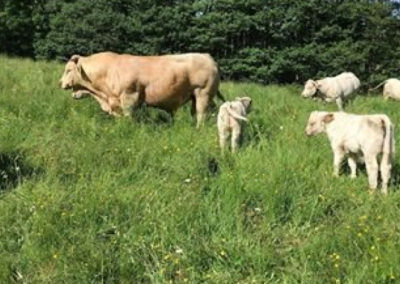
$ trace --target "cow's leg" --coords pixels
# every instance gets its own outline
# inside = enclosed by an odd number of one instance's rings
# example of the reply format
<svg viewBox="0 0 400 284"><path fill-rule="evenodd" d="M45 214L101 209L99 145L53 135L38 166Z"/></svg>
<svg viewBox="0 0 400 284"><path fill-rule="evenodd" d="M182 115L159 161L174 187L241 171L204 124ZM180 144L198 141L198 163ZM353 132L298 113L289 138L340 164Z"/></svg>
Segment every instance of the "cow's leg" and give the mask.
<svg viewBox="0 0 400 284"><path fill-rule="evenodd" d="M96 95L92 95L100 105L100 106L103 111L109 113L107 114L112 114L112 110L111 107L107 101Z"/></svg>
<svg viewBox="0 0 400 284"><path fill-rule="evenodd" d="M334 170L333 174L336 178L337 177L339 176L340 168L342 162L344 157L344 154L342 150L340 149L336 149L334 152Z"/></svg>
<svg viewBox="0 0 400 284"><path fill-rule="evenodd" d="M374 190L377 188L378 168L377 159L376 161L376 156L370 155L369 156L365 156L365 160L367 171L368 177L369 187Z"/></svg>
<svg viewBox="0 0 400 284"><path fill-rule="evenodd" d="M199 128L204 122L209 102L209 95L206 89L199 89L197 90L196 91L196 110L197 126L195 127Z"/></svg>
<svg viewBox="0 0 400 284"><path fill-rule="evenodd" d="M191 98L191 115L193 119L195 119L196 113L196 99L194 95L192 95Z"/></svg>
<svg viewBox="0 0 400 284"><path fill-rule="evenodd" d="M355 157L351 156L349 156L348 159L348 164L350 168L351 172L351 173L350 177L354 179L355 177L356 179L356 174L357 166Z"/></svg>
<svg viewBox="0 0 400 284"><path fill-rule="evenodd" d="M336 103L338 107L339 110L342 111L343 111L343 100L341 96L340 96L336 98Z"/></svg>
<svg viewBox="0 0 400 284"><path fill-rule="evenodd" d="M132 93L128 93L130 94L125 93L121 95L121 108L124 116L132 116L133 110L134 108L138 107L140 103L140 99L139 92L136 92Z"/></svg>
<svg viewBox="0 0 400 284"><path fill-rule="evenodd" d="M382 191L384 194L388 194L388 183L391 176L391 166L390 157L387 157L387 154L383 154L380 165L380 170L382 182Z"/></svg>
<svg viewBox="0 0 400 284"><path fill-rule="evenodd" d="M113 96L110 96L108 100L108 104L110 105L111 110L111 114L115 116L120 117L121 115L121 106L120 101L117 97Z"/></svg>

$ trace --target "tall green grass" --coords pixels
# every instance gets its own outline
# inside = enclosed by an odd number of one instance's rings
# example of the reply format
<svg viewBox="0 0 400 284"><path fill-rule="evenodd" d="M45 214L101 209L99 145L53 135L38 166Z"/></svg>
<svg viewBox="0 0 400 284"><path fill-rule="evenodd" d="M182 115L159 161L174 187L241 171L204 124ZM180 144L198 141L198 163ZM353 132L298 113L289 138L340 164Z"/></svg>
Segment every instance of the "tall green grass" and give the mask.
<svg viewBox="0 0 400 284"><path fill-rule="evenodd" d="M368 193L366 171L361 171L357 179L351 181L344 172L340 178L332 177L332 156L327 138L323 136L308 138L304 135L306 121L311 110L335 110L336 106L304 99L299 96L301 86L265 86L241 83L222 83L221 90L227 99L247 94L253 98L254 105L241 150L235 155L222 155L218 147L215 115L210 117L203 129L195 130L188 105L178 112L173 122L158 118L166 115L154 109L140 110L136 119L112 118L103 114L93 98L74 102L69 93L59 89L58 82L64 66L51 62L38 62L0 57L0 283L18 282L25 283L336 283L397 283L400 278L400 218L399 169L397 157L389 196ZM384 102L380 96L368 97L361 94L348 106L347 111L358 113L387 113L395 124L400 120L400 103L392 101Z"/></svg>

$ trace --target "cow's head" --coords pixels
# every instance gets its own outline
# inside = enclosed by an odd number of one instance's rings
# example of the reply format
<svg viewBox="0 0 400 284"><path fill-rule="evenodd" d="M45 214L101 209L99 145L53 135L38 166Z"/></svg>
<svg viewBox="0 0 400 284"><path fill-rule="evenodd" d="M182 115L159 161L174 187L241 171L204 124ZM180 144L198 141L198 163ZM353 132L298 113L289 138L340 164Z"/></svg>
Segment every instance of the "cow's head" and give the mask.
<svg viewBox="0 0 400 284"><path fill-rule="evenodd" d="M316 81L312 80L308 80L305 84L304 89L302 93L302 96L305 97L311 97L315 95L318 89L318 83Z"/></svg>
<svg viewBox="0 0 400 284"><path fill-rule="evenodd" d="M80 56L78 55L73 55L69 60L65 66L65 69L63 74L60 80L60 84L62 89L73 89L79 87L80 83L82 80L82 67L80 62Z"/></svg>
<svg viewBox="0 0 400 284"><path fill-rule="evenodd" d="M325 128L326 124L331 122L334 118L334 114L332 113L327 112L313 111L310 115L308 121L305 132L307 136L310 136L325 132Z"/></svg>

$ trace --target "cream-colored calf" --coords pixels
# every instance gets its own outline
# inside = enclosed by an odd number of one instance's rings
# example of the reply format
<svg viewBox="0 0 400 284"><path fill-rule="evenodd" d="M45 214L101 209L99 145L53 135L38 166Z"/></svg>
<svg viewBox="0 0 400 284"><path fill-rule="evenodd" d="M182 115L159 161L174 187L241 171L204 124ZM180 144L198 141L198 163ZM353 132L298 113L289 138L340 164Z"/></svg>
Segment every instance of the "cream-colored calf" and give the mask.
<svg viewBox="0 0 400 284"><path fill-rule="evenodd" d="M316 95L318 91L323 95L325 101L329 102L336 101L339 110L343 110L343 104L346 99L355 91L360 87L360 81L353 73L349 72L345 72L333 77L327 77L316 81L312 80L308 80L305 84L305 86L301 96L306 97L312 97Z"/></svg>
<svg viewBox="0 0 400 284"><path fill-rule="evenodd" d="M217 124L219 135L220 146L223 151L227 141L231 134L231 149L233 153L237 150L242 131L242 123L249 120L245 117L250 111L252 100L248 97L243 97L241 98L237 98L233 101L223 103L220 107L217 119Z"/></svg>
<svg viewBox="0 0 400 284"><path fill-rule="evenodd" d="M378 155L382 154L380 165L380 169L382 181L382 187L383 193L387 194L388 190L387 188L391 173L391 163L394 153L394 139L393 126L389 118L385 114L367 115L360 115L350 114L343 112L331 112L313 111L309 117L306 132L308 136L322 133L326 133L329 139L334 156L334 175L338 176L341 163L344 157L347 156L352 178L356 177L357 160L362 157L365 161L368 177L369 185L371 189L376 189L378 181Z"/></svg>
<svg viewBox="0 0 400 284"><path fill-rule="evenodd" d="M400 80L399 80L395 78L391 78L384 81L374 88L369 90L371 91L377 89L383 85L384 85L383 90L383 96L385 100L389 99L390 98L397 100L400 100Z"/></svg>

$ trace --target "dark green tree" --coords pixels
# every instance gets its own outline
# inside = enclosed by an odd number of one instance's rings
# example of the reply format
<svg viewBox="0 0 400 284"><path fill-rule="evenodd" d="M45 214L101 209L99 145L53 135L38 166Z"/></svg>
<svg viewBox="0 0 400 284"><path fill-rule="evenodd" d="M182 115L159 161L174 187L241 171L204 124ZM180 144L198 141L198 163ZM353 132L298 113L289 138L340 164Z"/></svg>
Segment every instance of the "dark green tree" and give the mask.
<svg viewBox="0 0 400 284"><path fill-rule="evenodd" d="M335 75L345 70L354 72L364 82L376 82L388 77L396 77L399 71L400 49L400 5L399 1L317 0L300 1L288 0L156 0L149 1L131 0L2 0L0 4L0 52L17 55L32 56L51 59L68 57L73 54L85 55L106 50L143 55L191 52L208 52L218 61L225 79L254 81L263 83L276 82L284 83L301 82L309 78Z"/></svg>

